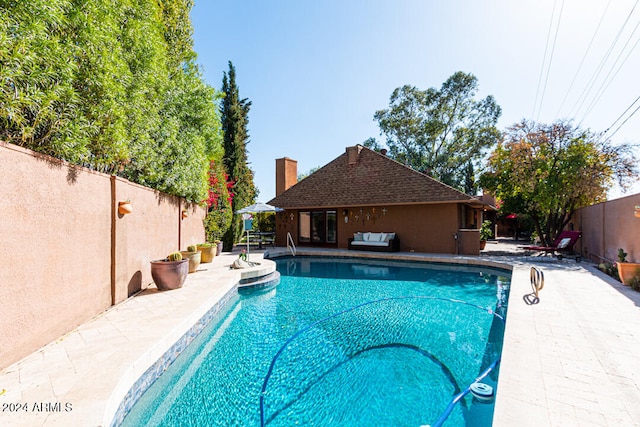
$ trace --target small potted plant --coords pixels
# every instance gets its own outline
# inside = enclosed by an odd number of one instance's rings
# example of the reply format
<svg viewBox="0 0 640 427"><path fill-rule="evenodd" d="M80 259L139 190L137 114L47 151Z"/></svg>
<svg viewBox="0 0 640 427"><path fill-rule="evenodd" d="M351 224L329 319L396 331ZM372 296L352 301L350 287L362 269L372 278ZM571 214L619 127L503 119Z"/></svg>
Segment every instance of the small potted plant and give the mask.
<svg viewBox="0 0 640 427"><path fill-rule="evenodd" d="M201 254L198 250L196 245L189 245L186 251L182 251L180 252L183 258L189 259L189 273L196 272L201 262Z"/></svg>
<svg viewBox="0 0 640 427"><path fill-rule="evenodd" d="M493 236L493 233L491 229L491 221L487 220L485 220L482 224L480 231L480 250L484 250L485 249L487 240Z"/></svg>
<svg viewBox="0 0 640 427"><path fill-rule="evenodd" d="M630 286L633 278L636 276L640 275L640 264L627 262L626 257L628 255L622 248L618 248L618 260L616 264L617 269L620 280L623 284Z"/></svg>
<svg viewBox="0 0 640 427"><path fill-rule="evenodd" d="M181 287L186 279L189 269L188 259L183 259L180 252L173 252L164 259L161 260L151 261L151 272L153 280L159 290L162 291L177 289Z"/></svg>
<svg viewBox="0 0 640 427"><path fill-rule="evenodd" d="M217 249L217 245L213 243L207 243L202 243L197 245L197 249L201 254L201 263L208 263L212 262L216 254Z"/></svg>

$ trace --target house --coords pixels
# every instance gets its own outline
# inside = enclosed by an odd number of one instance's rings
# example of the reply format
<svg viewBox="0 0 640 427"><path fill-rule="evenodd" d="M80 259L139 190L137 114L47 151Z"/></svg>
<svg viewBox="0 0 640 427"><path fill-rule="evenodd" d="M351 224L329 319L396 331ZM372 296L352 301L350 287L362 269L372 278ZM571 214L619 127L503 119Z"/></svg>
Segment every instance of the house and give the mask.
<svg viewBox="0 0 640 427"><path fill-rule="evenodd" d="M286 157L276 160L276 197L268 202L285 210L276 214L276 244L285 246L289 232L296 246L310 246L348 248L348 239L358 232L375 232L396 233L399 240L399 250L430 253L465 254L479 254L479 230L484 210L494 210L489 204L455 189L404 165L380 153L359 145L348 147L343 154L297 183L297 162Z"/></svg>

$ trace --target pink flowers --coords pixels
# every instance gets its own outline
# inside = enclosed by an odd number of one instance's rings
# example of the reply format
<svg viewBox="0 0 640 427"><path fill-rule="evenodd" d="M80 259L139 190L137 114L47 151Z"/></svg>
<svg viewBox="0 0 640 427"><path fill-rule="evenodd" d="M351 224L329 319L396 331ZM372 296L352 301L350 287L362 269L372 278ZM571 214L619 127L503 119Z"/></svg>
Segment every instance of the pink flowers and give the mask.
<svg viewBox="0 0 640 427"><path fill-rule="evenodd" d="M208 197L205 201L207 205L207 208L221 209L224 207L219 205L220 198L225 196L230 205L233 201L234 193L231 191L235 185L235 181L230 179L229 175L224 170L224 166L221 164L217 164L213 161L211 161L209 171L209 184Z"/></svg>

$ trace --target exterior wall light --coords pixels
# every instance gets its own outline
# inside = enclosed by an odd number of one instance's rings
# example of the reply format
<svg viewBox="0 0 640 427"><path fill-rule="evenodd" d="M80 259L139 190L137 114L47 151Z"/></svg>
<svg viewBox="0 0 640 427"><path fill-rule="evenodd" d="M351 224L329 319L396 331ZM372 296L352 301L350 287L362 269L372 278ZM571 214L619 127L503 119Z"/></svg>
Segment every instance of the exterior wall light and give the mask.
<svg viewBox="0 0 640 427"><path fill-rule="evenodd" d="M130 200L126 200L118 203L118 212L120 215L124 215L132 213L133 211L132 204L131 206Z"/></svg>
<svg viewBox="0 0 640 427"><path fill-rule="evenodd" d="M640 218L640 205L636 205L634 208L634 215L636 218Z"/></svg>

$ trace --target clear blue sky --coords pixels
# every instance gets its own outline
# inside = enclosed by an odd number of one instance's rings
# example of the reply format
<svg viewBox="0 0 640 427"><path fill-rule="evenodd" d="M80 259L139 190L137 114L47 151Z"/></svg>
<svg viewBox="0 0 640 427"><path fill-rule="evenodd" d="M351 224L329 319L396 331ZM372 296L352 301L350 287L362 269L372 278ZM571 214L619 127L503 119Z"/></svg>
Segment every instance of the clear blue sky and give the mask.
<svg viewBox="0 0 640 427"><path fill-rule="evenodd" d="M343 153L346 146L358 144L370 137L381 138L373 116L376 110L387 108L391 92L405 83L423 89L440 86L456 70L475 74L479 81L480 97L492 94L504 111L498 125L502 129L524 118L547 122L568 117L595 131L605 131L640 95L640 27L640 4L631 12L638 0L320 0L244 0L222 1L196 0L192 13L195 48L207 82L219 90L229 59L235 65L240 96L251 100L249 159L260 193L258 199L265 202L275 196L275 159L287 156L298 161L298 173L322 166ZM640 110L613 135L613 143L640 143ZM640 99L608 132L612 133L640 103ZM615 189L610 196L617 197L621 194ZM639 184L631 192L640 192Z"/></svg>

